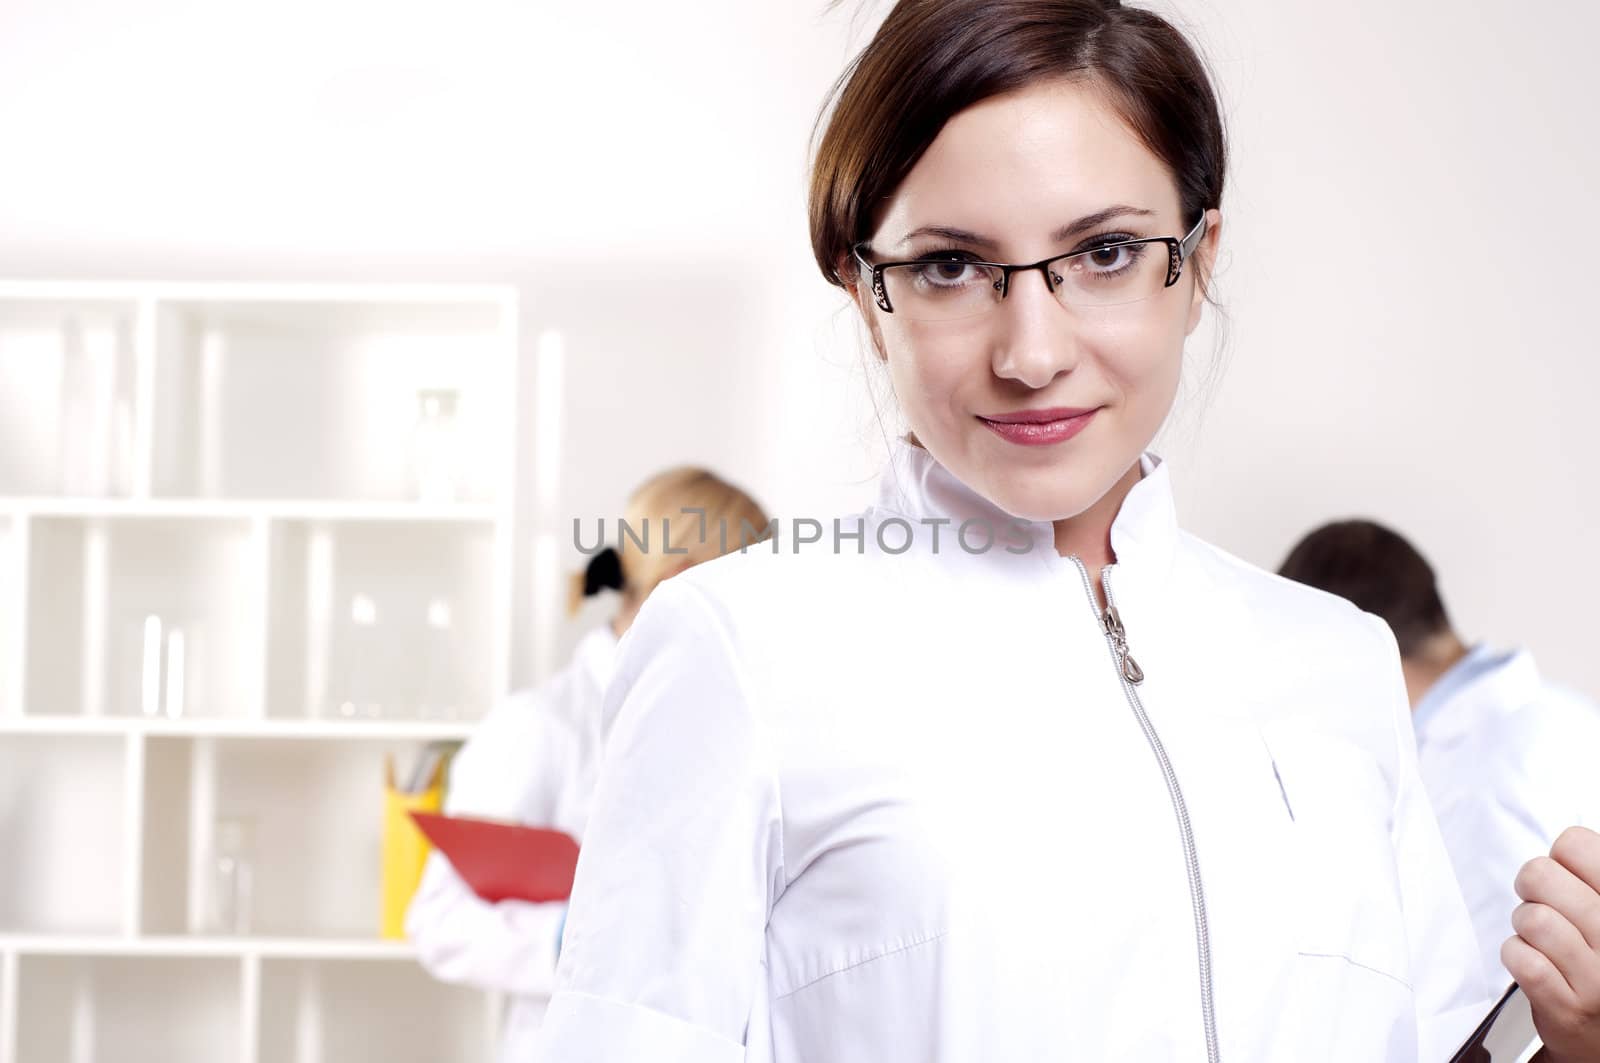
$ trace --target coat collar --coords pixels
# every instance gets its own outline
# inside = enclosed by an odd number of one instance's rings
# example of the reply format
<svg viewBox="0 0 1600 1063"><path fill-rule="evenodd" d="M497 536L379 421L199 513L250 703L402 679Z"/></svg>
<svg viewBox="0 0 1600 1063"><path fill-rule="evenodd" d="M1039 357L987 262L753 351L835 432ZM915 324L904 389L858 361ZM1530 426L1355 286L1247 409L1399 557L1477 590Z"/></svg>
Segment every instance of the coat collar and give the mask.
<svg viewBox="0 0 1600 1063"><path fill-rule="evenodd" d="M969 518L987 521L1003 536L1002 543L1019 544L1024 535L1031 545L1027 555L1012 554L1000 547L988 553L1003 558L1036 557L1053 566L1067 562L1055 552L1053 524L1048 521L1024 521L1008 513L956 477L924 448L897 438L892 445L889 464L879 482L877 509L896 513L915 521L925 518L949 518L952 526L945 539L953 538L954 529ZM1175 556L1179 531L1168 466L1162 459L1148 452L1140 456L1141 478L1130 490L1111 526L1111 544L1116 564L1112 575L1119 598L1130 584L1142 591L1164 582Z"/></svg>
<svg viewBox="0 0 1600 1063"><path fill-rule="evenodd" d="M1542 688L1542 680L1532 655L1527 650L1503 651L1479 644L1440 677L1419 701L1413 714L1414 726L1422 743L1449 739L1459 732L1482 726L1483 714L1508 711L1537 700Z"/></svg>

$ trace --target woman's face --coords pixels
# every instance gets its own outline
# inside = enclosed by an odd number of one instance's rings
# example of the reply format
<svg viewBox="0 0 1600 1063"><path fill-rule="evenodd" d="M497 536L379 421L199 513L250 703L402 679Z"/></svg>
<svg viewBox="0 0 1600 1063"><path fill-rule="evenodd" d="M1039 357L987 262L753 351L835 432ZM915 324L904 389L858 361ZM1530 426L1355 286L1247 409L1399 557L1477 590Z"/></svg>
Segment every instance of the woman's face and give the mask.
<svg viewBox="0 0 1600 1063"><path fill-rule="evenodd" d="M915 438L953 474L1004 510L1023 519L1057 521L1075 517L1091 507L1128 474L1167 416L1175 397L1184 342L1199 321L1203 300L1192 258L1177 283L1135 303L1089 308L1061 305L1038 271L1013 274L1008 294L992 311L952 321L913 320L913 313L886 313L874 303L867 272L853 290ZM1174 177L1090 84L1055 80L981 102L951 118L894 194L868 244L872 261L899 261L952 251L991 262L1028 263L1120 239L1186 235ZM1209 267L1221 222L1214 210L1197 257ZM1003 423L1041 410L1056 423L1021 430ZM1165 260L1164 246L1148 249Z"/></svg>

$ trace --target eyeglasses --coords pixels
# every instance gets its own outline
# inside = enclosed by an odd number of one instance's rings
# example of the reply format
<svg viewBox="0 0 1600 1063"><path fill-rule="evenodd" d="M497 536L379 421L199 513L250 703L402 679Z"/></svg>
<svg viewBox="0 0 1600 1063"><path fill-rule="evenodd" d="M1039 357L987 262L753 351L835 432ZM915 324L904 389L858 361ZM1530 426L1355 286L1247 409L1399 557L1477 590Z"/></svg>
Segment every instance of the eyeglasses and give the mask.
<svg viewBox="0 0 1600 1063"><path fill-rule="evenodd" d="M865 257L866 245L861 243L851 250L861 267L871 274L871 288L878 306L886 313L896 313L916 321L949 321L981 315L996 309L1008 293L1013 273L1041 271L1048 289L1064 307L1112 307L1147 299L1178 282L1185 264L1206 233L1206 218L1204 214L1186 236L1152 238L1118 241L1024 265L987 262L964 257L962 252L940 253L915 260L873 264Z"/></svg>

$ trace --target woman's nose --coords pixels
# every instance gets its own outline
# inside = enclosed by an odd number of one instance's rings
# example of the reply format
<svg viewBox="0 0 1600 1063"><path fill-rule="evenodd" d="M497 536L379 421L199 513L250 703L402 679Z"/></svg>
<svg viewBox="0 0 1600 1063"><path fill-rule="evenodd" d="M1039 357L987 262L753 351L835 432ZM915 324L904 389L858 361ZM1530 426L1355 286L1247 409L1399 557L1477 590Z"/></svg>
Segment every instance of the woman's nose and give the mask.
<svg viewBox="0 0 1600 1063"><path fill-rule="evenodd" d="M1081 339L1073 316L1049 289L1040 270L1014 273L1004 297L993 311L991 364L996 376L1015 380L1035 390L1045 387L1060 374L1072 371L1081 359Z"/></svg>

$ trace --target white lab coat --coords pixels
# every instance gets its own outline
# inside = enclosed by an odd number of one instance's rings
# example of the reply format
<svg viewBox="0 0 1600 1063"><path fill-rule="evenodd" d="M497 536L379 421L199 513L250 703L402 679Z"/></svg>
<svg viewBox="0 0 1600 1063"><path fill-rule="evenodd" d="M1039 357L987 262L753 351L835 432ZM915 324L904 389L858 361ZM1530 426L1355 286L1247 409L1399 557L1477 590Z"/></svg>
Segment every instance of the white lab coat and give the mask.
<svg viewBox="0 0 1600 1063"><path fill-rule="evenodd" d="M580 640L570 664L544 687L517 694L491 711L453 761L446 812L560 829L581 840L589 813L601 751L601 697L614 667L617 642L608 625L602 625ZM438 979L510 994L499 1056L506 1063L523 1063L534 1058L534 1042L552 987L561 923L567 905L505 901L491 905L475 895L441 854L432 854L407 916L407 928L424 967Z"/></svg>
<svg viewBox="0 0 1600 1063"><path fill-rule="evenodd" d="M1386 626L1339 599L1258 571L1178 529L1166 468L1150 457L1111 529L1117 563L1109 577L1131 653L1147 676L1136 689L1183 793L1201 872L1204 908L1194 903L1183 836L1160 761L1133 708L1081 568L1055 553L1049 523L1024 525L1028 553L952 549L956 527L971 516L993 520L1010 548L1010 520L919 449L902 443L865 518L865 539L801 546L785 538L699 566L662 584L625 637L604 710L613 729L577 878L556 987L540 1045L562 1063L1047 1063L1206 1059L1198 923L1206 922L1220 1060L1443 1063L1489 1003L1470 923L1419 778L1398 654ZM904 554L900 529L877 538L896 518L921 531ZM923 520L951 519L935 552Z"/></svg>
<svg viewBox="0 0 1600 1063"><path fill-rule="evenodd" d="M1600 828L1600 707L1543 680L1529 652L1502 652L1480 645L1441 677L1418 703L1414 714L1421 774L1476 927L1486 969L1494 983L1511 982L1499 959L1500 944L1512 934L1510 916L1520 901L1512 887L1516 873L1527 860L1547 854L1556 837L1570 824Z"/></svg>

